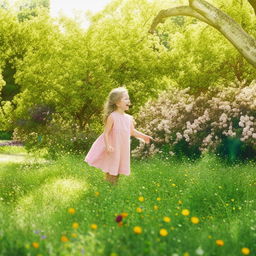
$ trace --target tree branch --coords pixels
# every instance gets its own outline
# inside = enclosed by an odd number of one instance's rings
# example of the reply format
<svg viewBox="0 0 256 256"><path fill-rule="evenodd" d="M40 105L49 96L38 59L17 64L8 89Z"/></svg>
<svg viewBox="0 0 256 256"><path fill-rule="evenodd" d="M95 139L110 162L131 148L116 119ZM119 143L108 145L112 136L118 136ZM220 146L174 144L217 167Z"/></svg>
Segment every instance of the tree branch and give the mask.
<svg viewBox="0 0 256 256"><path fill-rule="evenodd" d="M159 23L163 23L166 18L172 16L180 16L178 15L187 16L191 16L196 18L210 25L215 28L227 38L237 49L246 60L252 65L256 68L256 41L254 38L244 31L242 27L234 20L229 16L223 12L219 9L213 6L205 0L189 0L189 6L182 6L168 9L160 11L153 21L149 32L153 33ZM249 0L255 2L256 0Z"/></svg>
<svg viewBox="0 0 256 256"><path fill-rule="evenodd" d="M256 0L248 0L248 1L254 10L255 16L256 14Z"/></svg>
<svg viewBox="0 0 256 256"><path fill-rule="evenodd" d="M212 26L214 26L214 24L213 23L209 21L193 9L189 6L181 6L177 7L171 8L165 10L161 10L158 14L154 19L151 26L149 32L153 34L156 28L159 23L164 23L165 19L171 16L190 16L198 19Z"/></svg>
<svg viewBox="0 0 256 256"><path fill-rule="evenodd" d="M189 0L189 3L192 8L199 13L205 18L211 22L215 24L215 28L227 38L237 49L245 58L245 59L255 67L256 67L256 40L243 30L243 29L238 23L225 13L219 9L213 6L205 0Z"/></svg>

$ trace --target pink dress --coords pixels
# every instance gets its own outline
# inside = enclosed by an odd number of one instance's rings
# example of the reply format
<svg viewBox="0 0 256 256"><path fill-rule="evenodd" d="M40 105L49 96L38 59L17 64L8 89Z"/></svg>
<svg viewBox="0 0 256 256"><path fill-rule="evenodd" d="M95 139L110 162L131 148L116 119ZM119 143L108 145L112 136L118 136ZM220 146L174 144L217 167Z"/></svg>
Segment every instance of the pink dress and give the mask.
<svg viewBox="0 0 256 256"><path fill-rule="evenodd" d="M104 172L115 176L119 174L130 175L130 138L131 132L132 116L114 111L110 114L113 119L113 125L111 130L109 134L109 141L110 145L114 148L114 152L107 152L105 147L104 136L103 132L96 140L89 151L84 160L86 162L90 165L100 169Z"/></svg>

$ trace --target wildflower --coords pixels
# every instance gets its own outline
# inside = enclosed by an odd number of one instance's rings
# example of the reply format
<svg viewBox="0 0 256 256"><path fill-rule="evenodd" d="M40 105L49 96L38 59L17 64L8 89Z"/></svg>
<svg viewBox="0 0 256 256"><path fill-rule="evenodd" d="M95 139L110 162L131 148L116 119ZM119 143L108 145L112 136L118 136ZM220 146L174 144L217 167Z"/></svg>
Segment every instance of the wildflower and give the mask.
<svg viewBox="0 0 256 256"><path fill-rule="evenodd" d="M196 254L199 255L203 255L204 253L204 251L201 247L200 245L196 250Z"/></svg>
<svg viewBox="0 0 256 256"><path fill-rule="evenodd" d="M69 208L68 211L70 214L74 214L76 212L74 208Z"/></svg>
<svg viewBox="0 0 256 256"><path fill-rule="evenodd" d="M37 242L33 242L32 245L34 248L39 248L39 243Z"/></svg>
<svg viewBox="0 0 256 256"><path fill-rule="evenodd" d="M171 218L166 216L166 217L163 218L163 221L169 223L171 220Z"/></svg>
<svg viewBox="0 0 256 256"><path fill-rule="evenodd" d="M99 196L100 192L95 192L95 195L98 196Z"/></svg>
<svg viewBox="0 0 256 256"><path fill-rule="evenodd" d="M142 228L139 226L135 226L133 229L134 233L137 234L141 234L142 232Z"/></svg>
<svg viewBox="0 0 256 256"><path fill-rule="evenodd" d="M121 220L118 224L119 227L123 226L123 222Z"/></svg>
<svg viewBox="0 0 256 256"><path fill-rule="evenodd" d="M182 204L183 203L180 199L178 202L178 204Z"/></svg>
<svg viewBox="0 0 256 256"><path fill-rule="evenodd" d="M63 235L62 237L61 235L61 241L64 242L68 242L69 240L67 236Z"/></svg>
<svg viewBox="0 0 256 256"><path fill-rule="evenodd" d="M175 187L176 187L176 184L173 183L172 186Z"/></svg>
<svg viewBox="0 0 256 256"><path fill-rule="evenodd" d="M222 240L216 240L216 244L219 246L223 246L224 245L224 241Z"/></svg>
<svg viewBox="0 0 256 256"><path fill-rule="evenodd" d="M191 255L187 252L186 252L182 255L185 256L189 256Z"/></svg>
<svg viewBox="0 0 256 256"><path fill-rule="evenodd" d="M72 233L71 235L73 238L77 238L78 235L76 233Z"/></svg>
<svg viewBox="0 0 256 256"><path fill-rule="evenodd" d="M181 213L182 215L187 216L191 213L190 212L188 209L183 209Z"/></svg>
<svg viewBox="0 0 256 256"><path fill-rule="evenodd" d="M91 229L97 230L96 229L98 228L97 224L92 224L90 225Z"/></svg>
<svg viewBox="0 0 256 256"><path fill-rule="evenodd" d="M116 218L116 222L118 222L118 223L122 221L123 218L122 215L118 215Z"/></svg>
<svg viewBox="0 0 256 256"><path fill-rule="evenodd" d="M198 224L199 222L199 218L197 217L191 217L191 222L194 224Z"/></svg>
<svg viewBox="0 0 256 256"><path fill-rule="evenodd" d="M250 249L245 247L241 249L242 254L245 255L249 255L250 253Z"/></svg>
<svg viewBox="0 0 256 256"><path fill-rule="evenodd" d="M162 199L159 197L158 196L156 200L159 201Z"/></svg>
<svg viewBox="0 0 256 256"><path fill-rule="evenodd" d="M158 206L154 205L154 210L158 210Z"/></svg>
<svg viewBox="0 0 256 256"><path fill-rule="evenodd" d="M135 210L139 213L143 212L141 211L143 210L139 207Z"/></svg>
<svg viewBox="0 0 256 256"><path fill-rule="evenodd" d="M145 201L144 200L144 197L142 196L141 196L137 199L141 202Z"/></svg>
<svg viewBox="0 0 256 256"><path fill-rule="evenodd" d="M77 229L79 226L79 224L75 222L72 224L72 228Z"/></svg>
<svg viewBox="0 0 256 256"><path fill-rule="evenodd" d="M128 213L124 213L126 212L122 213L121 212L121 216L124 218L128 216Z"/></svg>
<svg viewBox="0 0 256 256"><path fill-rule="evenodd" d="M160 232L159 232L161 236L167 236L168 235L168 231L165 229L164 228L160 229Z"/></svg>

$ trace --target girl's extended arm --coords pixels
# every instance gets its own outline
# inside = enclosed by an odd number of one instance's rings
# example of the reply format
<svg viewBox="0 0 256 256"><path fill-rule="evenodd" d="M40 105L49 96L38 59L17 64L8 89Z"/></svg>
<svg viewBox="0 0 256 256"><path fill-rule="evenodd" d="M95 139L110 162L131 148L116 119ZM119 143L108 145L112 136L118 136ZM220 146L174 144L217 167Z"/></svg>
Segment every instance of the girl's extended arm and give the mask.
<svg viewBox="0 0 256 256"><path fill-rule="evenodd" d="M137 138L139 138L143 140L147 143L151 142L149 141L154 139L152 137L145 134L135 129L135 127L133 119L132 118L131 127L131 136L133 136Z"/></svg>
<svg viewBox="0 0 256 256"><path fill-rule="evenodd" d="M114 150L112 146L112 145L109 144L109 134L112 128L113 124L113 120L111 116L108 116L105 126L104 133L104 140L107 152L113 152Z"/></svg>

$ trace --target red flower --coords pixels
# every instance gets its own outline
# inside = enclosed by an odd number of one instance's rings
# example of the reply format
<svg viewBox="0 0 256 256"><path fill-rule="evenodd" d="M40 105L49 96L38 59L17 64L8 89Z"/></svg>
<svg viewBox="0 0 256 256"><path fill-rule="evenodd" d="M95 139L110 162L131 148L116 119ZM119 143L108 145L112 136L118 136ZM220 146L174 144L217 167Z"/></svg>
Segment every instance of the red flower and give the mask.
<svg viewBox="0 0 256 256"><path fill-rule="evenodd" d="M118 215L116 218L116 222L118 222L118 223L122 221L123 218L122 215Z"/></svg>

